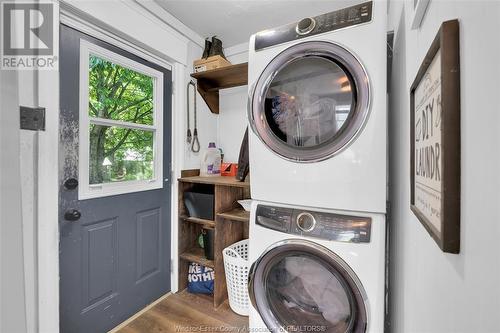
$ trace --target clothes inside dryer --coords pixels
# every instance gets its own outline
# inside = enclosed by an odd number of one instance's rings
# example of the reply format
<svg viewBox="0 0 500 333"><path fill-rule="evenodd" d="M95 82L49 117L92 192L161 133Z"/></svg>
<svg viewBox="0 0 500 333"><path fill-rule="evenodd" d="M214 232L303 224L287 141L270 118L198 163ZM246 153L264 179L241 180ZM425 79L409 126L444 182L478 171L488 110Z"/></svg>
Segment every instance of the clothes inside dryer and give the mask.
<svg viewBox="0 0 500 333"><path fill-rule="evenodd" d="M362 129L370 109L370 85L366 71L353 53L337 44L319 41L311 41L297 44L285 49L270 61L253 86L250 98L249 119L252 130L268 148L285 159L301 163L317 162L332 157L353 141Z"/></svg>
<svg viewBox="0 0 500 333"><path fill-rule="evenodd" d="M313 242L297 239L288 239L277 243L268 248L251 267L249 277L249 289L251 301L269 330L274 333L283 332L316 331L331 333L360 333L365 332L367 316L364 298L364 290L355 274L340 257L328 249Z"/></svg>
<svg viewBox="0 0 500 333"><path fill-rule="evenodd" d="M290 146L299 147L313 147L331 141L342 127L352 110L355 96L351 87L351 80L343 69L336 62L320 57L306 57L294 61L287 65L276 75L271 83L267 92L265 106L265 114L269 126L277 137Z"/></svg>
<svg viewBox="0 0 500 333"><path fill-rule="evenodd" d="M316 259L300 254L285 257L272 267L267 277L268 301L271 310L284 327L301 327L306 325L323 329L326 332L346 332L353 326L355 315L352 304L353 296L345 282L337 277Z"/></svg>

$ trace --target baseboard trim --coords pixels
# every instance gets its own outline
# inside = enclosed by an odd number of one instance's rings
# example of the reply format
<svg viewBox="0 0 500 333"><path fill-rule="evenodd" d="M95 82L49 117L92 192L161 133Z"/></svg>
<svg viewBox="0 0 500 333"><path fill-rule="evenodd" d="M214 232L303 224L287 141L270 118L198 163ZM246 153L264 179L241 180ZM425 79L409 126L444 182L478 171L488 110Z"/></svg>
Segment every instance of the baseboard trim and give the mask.
<svg viewBox="0 0 500 333"><path fill-rule="evenodd" d="M126 326L141 315L162 301L166 298L171 295L171 292L169 292L148 305L144 308L127 319L109 331L107 332L110 333L117 333L118 331Z"/></svg>

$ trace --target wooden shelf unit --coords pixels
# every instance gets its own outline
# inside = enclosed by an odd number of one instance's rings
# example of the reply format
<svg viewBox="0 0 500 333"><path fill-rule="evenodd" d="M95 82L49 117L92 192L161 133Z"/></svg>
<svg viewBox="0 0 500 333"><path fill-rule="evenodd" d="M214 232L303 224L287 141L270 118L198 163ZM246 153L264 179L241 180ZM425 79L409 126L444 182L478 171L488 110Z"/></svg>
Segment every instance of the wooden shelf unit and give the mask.
<svg viewBox="0 0 500 333"><path fill-rule="evenodd" d="M179 263L179 292L187 288L187 275L190 262L195 262L214 269L215 273L213 302L216 308L227 299L227 291L222 252L224 248L238 241L248 238L249 213L244 211L237 202L237 200L250 198L250 186L248 182L239 182L233 177L199 177L199 170L183 170L178 181L178 210L179 214L178 225L179 237L178 241ZM184 192L188 191L201 184L205 186L212 186L214 191L214 221L190 217L184 204ZM204 251L197 244L197 238L203 229L215 229L214 244L214 260L208 260L204 255Z"/></svg>
<svg viewBox="0 0 500 333"><path fill-rule="evenodd" d="M200 94L207 104L212 113L219 114L219 90L248 84L248 63L242 63L205 71L191 74L191 76L197 80L197 89Z"/></svg>

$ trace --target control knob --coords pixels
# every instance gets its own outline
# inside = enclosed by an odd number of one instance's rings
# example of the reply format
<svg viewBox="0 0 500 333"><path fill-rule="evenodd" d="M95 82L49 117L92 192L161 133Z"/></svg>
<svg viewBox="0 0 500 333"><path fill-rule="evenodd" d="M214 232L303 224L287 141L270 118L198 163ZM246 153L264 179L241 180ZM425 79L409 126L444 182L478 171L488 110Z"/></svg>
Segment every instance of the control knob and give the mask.
<svg viewBox="0 0 500 333"><path fill-rule="evenodd" d="M316 25L316 21L312 18L305 18L298 22L298 23L296 27L296 32L300 35L304 35L309 33L314 29Z"/></svg>
<svg viewBox="0 0 500 333"><path fill-rule="evenodd" d="M305 232L309 232L313 230L314 229L316 224L316 220L312 214L307 212L301 212L297 217L296 221L297 227L301 230Z"/></svg>

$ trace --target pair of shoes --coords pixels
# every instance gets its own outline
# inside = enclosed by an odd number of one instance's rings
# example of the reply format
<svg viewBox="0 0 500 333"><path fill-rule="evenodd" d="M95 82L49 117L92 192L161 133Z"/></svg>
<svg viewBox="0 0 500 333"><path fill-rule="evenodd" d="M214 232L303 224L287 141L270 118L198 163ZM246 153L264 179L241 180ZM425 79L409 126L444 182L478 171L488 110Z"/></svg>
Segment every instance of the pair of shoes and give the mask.
<svg viewBox="0 0 500 333"><path fill-rule="evenodd" d="M205 47L203 53L202 58L205 59L212 56L219 55L226 59L226 58L223 52L222 41L214 36L213 36L210 41L208 37L205 40Z"/></svg>

